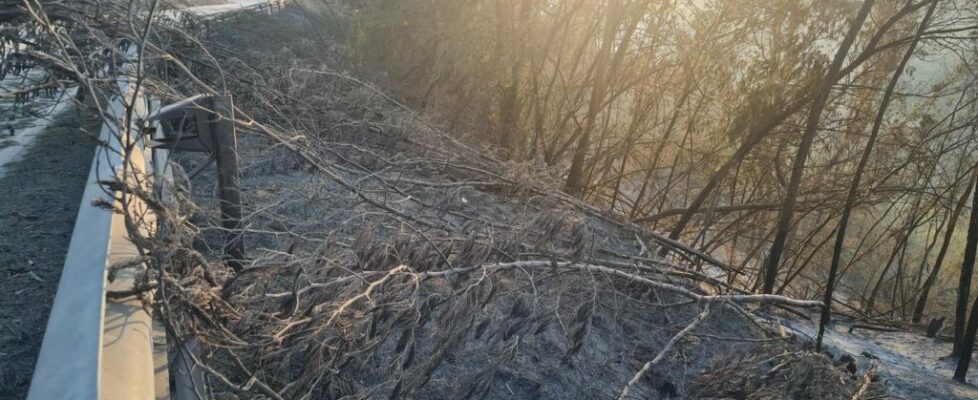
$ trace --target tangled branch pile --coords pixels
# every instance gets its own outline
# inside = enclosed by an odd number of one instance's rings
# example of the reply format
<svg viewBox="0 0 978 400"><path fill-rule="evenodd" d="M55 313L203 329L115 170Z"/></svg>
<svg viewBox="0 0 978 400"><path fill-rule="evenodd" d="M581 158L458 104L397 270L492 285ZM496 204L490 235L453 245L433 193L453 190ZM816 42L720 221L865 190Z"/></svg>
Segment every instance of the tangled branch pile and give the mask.
<svg viewBox="0 0 978 400"><path fill-rule="evenodd" d="M846 362L833 362L825 356L809 352L787 352L776 346L760 346L748 352L738 352L720 357L715 361L711 371L697 378L691 386L691 398L780 399L818 399L841 398L853 399L864 398L876 398L884 394L872 367L861 376L849 369L847 374L840 375L839 370L848 367ZM856 395L851 390L854 381L860 382Z"/></svg>

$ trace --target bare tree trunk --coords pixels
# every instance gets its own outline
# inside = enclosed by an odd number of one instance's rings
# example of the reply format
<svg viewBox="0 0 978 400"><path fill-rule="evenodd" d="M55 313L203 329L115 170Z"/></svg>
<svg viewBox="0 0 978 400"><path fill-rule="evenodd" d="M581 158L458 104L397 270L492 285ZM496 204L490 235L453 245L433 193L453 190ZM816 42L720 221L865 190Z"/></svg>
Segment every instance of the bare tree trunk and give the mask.
<svg viewBox="0 0 978 400"><path fill-rule="evenodd" d="M767 136L786 119L803 108L812 99L802 92L794 102L786 106L780 113L775 115L758 125L741 144L733 155L713 174L708 182L698 193L679 220L670 231L669 238L677 241L685 228L699 209L710 196L712 192L730 171L732 167L737 165ZM883 23L868 41L865 50L855 58L853 62L842 69L834 76L829 76L825 78L833 83L851 73L863 63L881 50L878 45L888 31L902 18L920 8L925 6L929 3L923 1L918 3L909 3ZM727 133L727 136L737 136L735 130ZM660 255L665 256L667 250L661 250Z"/></svg>
<svg viewBox="0 0 978 400"><path fill-rule="evenodd" d="M499 99L499 114L500 144L505 153L505 157L509 159L518 159L520 152L517 136L519 113L519 91L518 91L520 75L519 68L519 64L514 63L511 70L510 79L508 86L503 87Z"/></svg>
<svg viewBox="0 0 978 400"><path fill-rule="evenodd" d="M857 15L853 21L833 60L817 93L816 98L812 106L793 166L785 198L779 213L777 231L765 267L762 293L769 294L774 290L778 269L787 238L797 202L798 193L805 165L818 129L818 125L823 111L828 101L834 81L840 70L842 65L873 5L876 0L865 0Z"/></svg>
<svg viewBox="0 0 978 400"><path fill-rule="evenodd" d="M613 0L608 6L604 35L595 63L595 70L585 123L577 144L564 188L568 194L577 195L581 194L587 186L588 176L585 172L585 161L595 127L597 116L606 106L609 90L612 85L612 77L616 76L638 28L639 23L645 15L650 2L646 0L626 3L621 0ZM619 29L622 25L624 29L619 36ZM612 93L611 100L618 94Z"/></svg>
<svg viewBox="0 0 978 400"><path fill-rule="evenodd" d="M674 111L664 131L663 136L660 142L657 146L653 154L650 165L647 166L648 170L645 176L640 190L633 205L631 212L629 214L629 219L634 219L641 208L641 205L646 195L649 183L658 167L658 163L662 153L668 143L672 133L679 118L680 113L693 89L692 84L687 85L676 104Z"/></svg>
<svg viewBox="0 0 978 400"><path fill-rule="evenodd" d="M829 232L823 240L816 245L813 251L811 251L798 268L793 271L789 268L787 277L783 283L779 288L777 292L779 294L783 294L793 280L799 276L808 266L812 260L819 253L832 237L831 232ZM815 230L815 233L821 232L828 223L832 221L832 217L826 219L824 223ZM800 258L800 253L799 256L796 261Z"/></svg>
<svg viewBox="0 0 978 400"><path fill-rule="evenodd" d="M978 298L977 296L972 307L965 334L961 341L961 347L957 366L955 370L954 379L964 383L970 365L974 349L976 338L976 333L978 333ZM958 346L957 333L956 331L955 340L955 346ZM958 325L956 320L956 327Z"/></svg>
<svg viewBox="0 0 978 400"><path fill-rule="evenodd" d="M806 102L798 101L767 121L750 135L738 148L735 152L711 177L707 184L702 188L675 225L670 232L669 239L678 240L686 226L703 205L715 189L731 170L735 166L741 163L752 150L758 144L779 125L786 119L803 107Z"/></svg>
<svg viewBox="0 0 978 400"><path fill-rule="evenodd" d="M918 196L908 216L906 226L902 229L903 234L893 248L889 258L872 289L864 308L867 313L872 312L875 306L875 302L880 289L890 269L896 260L898 264L903 261L896 258L905 250L914 231L919 225L919 218L928 211L926 210L922 212L918 211L921 196ZM869 290L869 283L865 289Z"/></svg>
<svg viewBox="0 0 978 400"><path fill-rule="evenodd" d="M919 300L919 296L923 289L924 277L928 267L928 262L930 255L936 246L941 237L941 233L949 225L951 216L947 210L943 210L944 218L941 219L933 233L933 237L922 255L919 267L914 275L911 285L915 298L909 301L903 299L904 305L902 311L905 318L906 312L906 306L912 301Z"/></svg>
<svg viewBox="0 0 978 400"><path fill-rule="evenodd" d="M961 269L955 314L954 337L954 344L952 352L952 356L957 357L962 355L962 350L964 349L965 327L967 315L967 304L971 287L975 261L978 250L978 195L972 195L972 208L969 221L966 246L964 258ZM972 335L972 342L975 340Z"/></svg>
<svg viewBox="0 0 978 400"><path fill-rule="evenodd" d="M623 6L620 0L609 3L605 25L605 29L602 42L595 63L595 71L592 77L592 86L587 114L582 131L578 139L575 151L565 184L563 189L570 195L580 195L584 188L584 165L598 113L602 107L608 85L609 67L612 49L620 21L620 17Z"/></svg>
<svg viewBox="0 0 978 400"><path fill-rule="evenodd" d="M940 249L934 266L924 283L913 313L912 322L919 323L921 319L927 303L930 291L939 274L955 231L959 217L971 194L978 176L973 173L964 193L957 202L953 210L947 225L942 245Z"/></svg>

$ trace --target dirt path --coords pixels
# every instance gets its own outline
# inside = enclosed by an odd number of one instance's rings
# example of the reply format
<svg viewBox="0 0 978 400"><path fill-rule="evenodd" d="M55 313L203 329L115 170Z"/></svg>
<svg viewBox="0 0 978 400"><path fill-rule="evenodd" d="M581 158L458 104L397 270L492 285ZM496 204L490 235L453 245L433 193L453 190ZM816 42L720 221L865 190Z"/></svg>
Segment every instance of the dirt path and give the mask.
<svg viewBox="0 0 978 400"><path fill-rule="evenodd" d="M97 131L98 119L80 119L76 112L69 110L56 119L50 126L38 135L34 145L24 150L21 159L5 166L6 174L0 178L0 322L0 392L0 399L20 399L26 396L35 362L69 242L85 181L95 148L94 141L77 128L83 126L90 131Z"/></svg>
<svg viewBox="0 0 978 400"><path fill-rule="evenodd" d="M885 332L857 329L852 333L848 332L850 325L843 323L837 323L826 333L825 344L827 350L838 357L843 353L848 353L858 361L861 371L873 363L877 364L879 372L888 385L890 394L896 398L911 399L940 399L955 400L978 399L978 363L973 362L968 384L961 384L951 379L956 364L946 357L951 351L951 343L927 337L915 332ZM785 327L804 336L814 337L817 331L815 326L800 323L784 322Z"/></svg>

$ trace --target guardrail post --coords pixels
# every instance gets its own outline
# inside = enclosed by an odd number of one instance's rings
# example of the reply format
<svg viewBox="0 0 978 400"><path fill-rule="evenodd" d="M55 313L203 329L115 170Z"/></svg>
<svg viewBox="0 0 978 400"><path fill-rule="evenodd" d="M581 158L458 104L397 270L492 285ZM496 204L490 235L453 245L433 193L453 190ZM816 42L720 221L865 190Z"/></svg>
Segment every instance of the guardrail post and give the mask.
<svg viewBox="0 0 978 400"><path fill-rule="evenodd" d="M175 352L176 356L172 367L174 374L174 388L173 392L177 400L205 400L204 394L206 389L204 371L196 365L195 357L199 357L200 351L198 341L192 337L183 342L178 339L173 341L177 344Z"/></svg>
<svg viewBox="0 0 978 400"><path fill-rule="evenodd" d="M245 257L243 236L241 225L241 208L240 175L238 162L236 134L233 119L233 101L230 95L212 97L213 111L216 119L213 123L213 135L215 156L218 170L218 185L222 223L224 230L224 251L227 256L227 264L236 271L240 271Z"/></svg>

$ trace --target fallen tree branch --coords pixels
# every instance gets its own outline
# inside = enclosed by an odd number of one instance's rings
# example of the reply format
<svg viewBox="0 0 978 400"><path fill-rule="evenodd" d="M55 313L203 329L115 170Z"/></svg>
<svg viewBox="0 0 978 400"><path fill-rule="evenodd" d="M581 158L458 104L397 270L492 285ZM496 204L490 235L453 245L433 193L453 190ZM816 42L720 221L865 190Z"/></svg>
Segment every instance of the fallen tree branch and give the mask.
<svg viewBox="0 0 978 400"><path fill-rule="evenodd" d="M877 331L884 332L903 332L904 329L893 327L880 326L876 325L860 324L852 324L848 330L848 333L853 333L857 328L860 329Z"/></svg>
<svg viewBox="0 0 978 400"><path fill-rule="evenodd" d="M618 398L620 400L624 400L628 396L630 388L638 383L645 374L654 366L661 362L676 343L692 332L695 327L701 323L711 313L711 303L707 303L703 311L696 317L683 329L671 338L667 344L660 351L655 358L644 364L642 368L637 372L633 376L622 390Z"/></svg>
<svg viewBox="0 0 978 400"><path fill-rule="evenodd" d="M801 307L822 307L822 302L811 300L801 300L779 295L763 294L715 295L701 295L679 286L663 282L656 281L645 277L605 266L592 264L564 262L554 262L547 260L531 260L505 263L486 264L470 267L450 269L423 273L418 277L422 280L438 277L446 277L470 272L481 269L491 270L496 269L500 270L504 269L523 268L527 269L558 268L607 273L648 286L664 290L684 296L692 300L707 302L722 300L737 303L783 304Z"/></svg>
<svg viewBox="0 0 978 400"><path fill-rule="evenodd" d="M865 395L871 385L873 378L875 374L875 367L871 367L863 376L863 381L856 393L853 396L851 400L857 400L861 399L863 395Z"/></svg>

